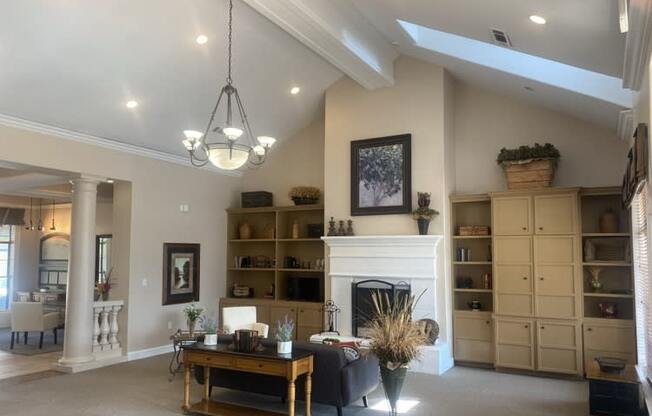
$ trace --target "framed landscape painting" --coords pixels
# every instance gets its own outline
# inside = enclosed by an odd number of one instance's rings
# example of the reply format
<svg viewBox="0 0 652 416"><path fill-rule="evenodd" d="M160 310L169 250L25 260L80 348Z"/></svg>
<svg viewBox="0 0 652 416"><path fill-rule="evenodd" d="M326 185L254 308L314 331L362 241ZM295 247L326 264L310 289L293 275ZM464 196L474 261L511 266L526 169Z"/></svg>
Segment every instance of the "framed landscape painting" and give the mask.
<svg viewBox="0 0 652 416"><path fill-rule="evenodd" d="M185 303L199 301L200 252L200 244L172 243L164 243L163 264L163 292L162 305Z"/></svg>
<svg viewBox="0 0 652 416"><path fill-rule="evenodd" d="M411 134L400 135L353 141L351 143L351 216L394 214L405 214L411 212Z"/></svg>

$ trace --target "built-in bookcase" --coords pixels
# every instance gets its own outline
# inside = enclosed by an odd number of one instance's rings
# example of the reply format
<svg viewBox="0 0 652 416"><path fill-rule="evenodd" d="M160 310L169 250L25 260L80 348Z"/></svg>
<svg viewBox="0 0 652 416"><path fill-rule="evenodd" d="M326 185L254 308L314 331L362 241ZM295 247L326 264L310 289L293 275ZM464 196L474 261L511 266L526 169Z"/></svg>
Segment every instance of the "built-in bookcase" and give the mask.
<svg viewBox="0 0 652 416"><path fill-rule="evenodd" d="M292 278L317 278L319 287L319 301L324 302L324 271L323 267L324 245L321 238L308 236L308 226L312 224L324 224L324 210L322 205L306 205L304 206L273 207L234 209L227 210L228 221L227 234L227 297L232 297L231 290L234 284L251 287L255 299L269 298L275 300L288 300L288 282ZM251 227L251 239L240 239L240 226L245 222ZM298 264L290 265L283 261L288 257L296 258ZM295 222L298 226L298 238L293 238L292 228ZM253 261L244 264L236 259L248 258ZM266 297L274 287L274 297Z"/></svg>
<svg viewBox="0 0 652 416"><path fill-rule="evenodd" d="M614 303L617 309L617 317L608 319L631 321L634 317L632 249L631 251L631 218L630 211L622 207L621 194L617 188L596 188L584 190L580 193L582 232L583 297L584 317L588 318L605 319L601 313L600 304ZM615 213L618 219L619 227L615 230L604 231L600 229L600 218L607 210ZM591 285L592 273L599 269L599 279L603 286L601 290L595 291Z"/></svg>
<svg viewBox="0 0 652 416"><path fill-rule="evenodd" d="M452 257L454 302L455 311L471 311L469 303L476 300L481 302L481 311L489 312L493 311L493 285L486 287L483 282L484 276L492 273L492 261L491 234L484 236L463 236L459 234L460 226L491 226L491 201L487 194L475 195L451 196L453 229L451 259ZM465 256L460 256L460 249L467 251ZM462 280L466 280L472 284L463 284Z"/></svg>

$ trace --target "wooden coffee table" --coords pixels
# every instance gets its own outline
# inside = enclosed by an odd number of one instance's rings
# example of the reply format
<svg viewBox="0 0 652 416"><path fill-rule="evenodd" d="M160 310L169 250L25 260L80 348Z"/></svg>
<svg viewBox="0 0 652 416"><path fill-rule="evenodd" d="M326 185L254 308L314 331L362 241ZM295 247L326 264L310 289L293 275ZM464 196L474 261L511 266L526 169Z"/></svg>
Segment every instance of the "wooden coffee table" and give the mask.
<svg viewBox="0 0 652 416"><path fill-rule="evenodd" d="M305 390L305 416L311 416L311 396L313 364L313 352L295 349L291 354L278 354L275 349L268 348L252 353L243 353L232 351L232 347L227 344L219 344L215 346L205 346L202 342L191 345L183 345L184 385L184 396L182 408L185 412L212 416L249 415L253 416L272 415L278 415L278 413L268 412L229 404L225 404L210 400L210 368L216 368L283 377L287 382L287 397L288 415L295 416L295 382L298 376L306 373ZM204 385L203 400L194 404L189 404L191 369L192 365L204 367Z"/></svg>

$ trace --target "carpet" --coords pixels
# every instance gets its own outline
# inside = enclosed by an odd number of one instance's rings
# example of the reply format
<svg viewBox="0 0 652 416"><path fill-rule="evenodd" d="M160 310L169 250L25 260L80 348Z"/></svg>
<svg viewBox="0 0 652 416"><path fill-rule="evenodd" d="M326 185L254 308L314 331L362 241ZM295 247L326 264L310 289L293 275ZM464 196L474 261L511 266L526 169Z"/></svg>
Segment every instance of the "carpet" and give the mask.
<svg viewBox="0 0 652 416"><path fill-rule="evenodd" d="M38 348L40 334L36 332L29 333L28 338L28 343L24 344L23 332L20 335L20 343L14 343L14 349L10 349L11 341L11 330L7 328L3 329L0 329L0 350L2 350L13 354L28 355L35 355L53 352L62 351L63 345L64 330L58 330L58 344L54 344L54 335L52 331L48 331L44 332L43 349Z"/></svg>
<svg viewBox="0 0 652 416"><path fill-rule="evenodd" d="M155 416L184 415L180 408L182 397L183 377L179 374L169 383L167 368L171 355L165 355L116 365L82 373L70 374L3 386L0 390L0 414L28 416L40 416L44 414L74 416ZM588 384L584 381L565 380L501 373L482 369L455 367L440 377L413 373L408 374L402 396L404 405L402 416L575 416L588 414ZM215 388L212 399L283 412L284 407L277 398ZM360 402L344 408L344 416L385 416L383 391L380 387L369 396L370 408L365 409ZM313 404L313 416L337 416L334 407ZM199 400L202 388L193 381L191 387L192 402ZM303 414L302 402L297 402L298 414Z"/></svg>

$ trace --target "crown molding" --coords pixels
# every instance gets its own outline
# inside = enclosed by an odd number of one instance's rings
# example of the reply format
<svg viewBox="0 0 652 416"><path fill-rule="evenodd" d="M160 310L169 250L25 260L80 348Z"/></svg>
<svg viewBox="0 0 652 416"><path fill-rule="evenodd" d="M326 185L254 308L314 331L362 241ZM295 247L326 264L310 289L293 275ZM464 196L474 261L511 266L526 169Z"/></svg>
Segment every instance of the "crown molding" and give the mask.
<svg viewBox="0 0 652 416"><path fill-rule="evenodd" d="M367 89L373 89L392 86L394 82L393 62L398 57L398 53L387 41L374 26L369 23L357 10L340 2L329 0L243 0L252 8L267 18Z"/></svg>
<svg viewBox="0 0 652 416"><path fill-rule="evenodd" d="M639 0L629 3L629 29L627 33L626 39L623 70L623 87L637 91L641 88L643 77L647 69L650 53L650 37L652 34L652 0Z"/></svg>
<svg viewBox="0 0 652 416"><path fill-rule="evenodd" d="M620 111L618 118L617 134L618 138L625 142L629 143L632 138L634 129L633 109L629 109Z"/></svg>
<svg viewBox="0 0 652 416"><path fill-rule="evenodd" d="M117 140L96 136L67 129L24 119L0 113L0 125L6 126L48 135L63 139L86 144L128 154L171 163L197 169L191 165L189 159L185 157L140 146L124 143ZM242 177L242 172L236 171L223 171L209 164L202 169L228 176L237 177Z"/></svg>

